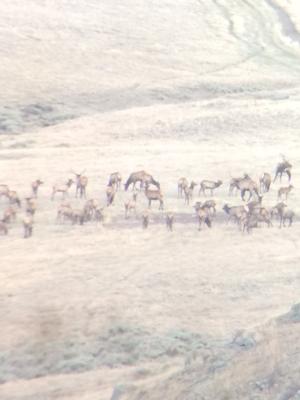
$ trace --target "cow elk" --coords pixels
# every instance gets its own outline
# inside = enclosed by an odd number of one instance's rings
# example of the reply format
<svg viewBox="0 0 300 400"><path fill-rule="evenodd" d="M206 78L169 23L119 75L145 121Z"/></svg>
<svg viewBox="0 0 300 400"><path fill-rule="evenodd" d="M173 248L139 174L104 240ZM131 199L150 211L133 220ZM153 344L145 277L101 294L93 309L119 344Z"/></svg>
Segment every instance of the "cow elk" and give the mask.
<svg viewBox="0 0 300 400"><path fill-rule="evenodd" d="M195 187L197 184L193 181L192 181L189 186L185 186L184 189L185 203L188 204L189 204L193 197L193 191Z"/></svg>
<svg viewBox="0 0 300 400"><path fill-rule="evenodd" d="M82 174L85 172L83 170L81 173L77 173L73 171L72 172L76 178L76 188L75 197L78 197L78 194L80 198L86 198L86 189L88 182L88 178Z"/></svg>
<svg viewBox="0 0 300 400"><path fill-rule="evenodd" d="M23 219L24 236L22 237L27 238L28 238L32 236L33 232L33 222L34 224L33 217L30 215L26 215Z"/></svg>
<svg viewBox="0 0 300 400"><path fill-rule="evenodd" d="M285 196L285 200L287 200L289 194L294 187L291 185L290 185L286 187L281 187L278 191L278 199L279 201L284 194Z"/></svg>
<svg viewBox="0 0 300 400"><path fill-rule="evenodd" d="M125 209L125 218L128 219L131 212L134 212L136 216L137 214L137 193L133 193L132 199L127 201L124 203Z"/></svg>
<svg viewBox="0 0 300 400"><path fill-rule="evenodd" d="M207 190L210 190L210 195L213 196L213 192L214 190L222 185L222 181L220 180L216 181L204 180L200 182L199 196L202 192L205 196Z"/></svg>
<svg viewBox="0 0 300 400"><path fill-rule="evenodd" d="M282 175L285 174L286 174L288 178L289 182L291 179L291 172L292 164L290 163L283 157L283 161L277 164L276 168L275 175L273 182L275 182L279 175L280 181L281 183Z"/></svg>
<svg viewBox="0 0 300 400"><path fill-rule="evenodd" d="M58 193L62 193L63 200L68 194L68 191L74 182L72 179L67 179L69 180L65 183L67 184L58 185L60 184L56 185L53 186L51 200L54 200L55 194Z"/></svg>
<svg viewBox="0 0 300 400"><path fill-rule="evenodd" d="M113 204L115 198L116 192L116 187L114 184L110 186L107 186L106 191L107 207L108 207Z"/></svg>
<svg viewBox="0 0 300 400"><path fill-rule="evenodd" d="M21 201L16 191L9 190L8 195L9 203L12 205L16 204L20 209L21 207Z"/></svg>
<svg viewBox="0 0 300 400"><path fill-rule="evenodd" d="M8 233L8 229L6 223L4 221L0 221L0 234L5 235L9 234Z"/></svg>
<svg viewBox="0 0 300 400"><path fill-rule="evenodd" d="M149 189L147 184L145 190L145 194L148 200L148 207L151 208L151 205L152 201L159 201L159 209L162 210L164 205L163 198L163 196L160 190L157 190Z"/></svg>
<svg viewBox="0 0 300 400"><path fill-rule="evenodd" d="M125 187L125 191L127 191L130 185L132 184L133 188L133 190L135 190L135 186L138 181L140 184L140 190L144 188L145 184L149 185L151 184L155 186L160 190L160 186L159 182L154 179L151 175L144 171L139 171L131 174L130 175L126 182L124 186Z"/></svg>

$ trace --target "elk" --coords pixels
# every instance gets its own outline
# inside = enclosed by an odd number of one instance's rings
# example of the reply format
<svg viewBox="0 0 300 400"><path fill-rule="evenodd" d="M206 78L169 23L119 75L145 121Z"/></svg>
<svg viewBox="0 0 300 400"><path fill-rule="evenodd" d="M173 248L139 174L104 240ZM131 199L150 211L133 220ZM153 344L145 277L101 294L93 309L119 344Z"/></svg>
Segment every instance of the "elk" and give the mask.
<svg viewBox="0 0 300 400"><path fill-rule="evenodd" d="M86 171L82 171L81 173L77 173L73 171L72 172L76 178L76 190L75 197L78 197L78 193L80 198L82 198L82 197L86 198L86 189L88 182L88 178L82 174Z"/></svg>
<svg viewBox="0 0 300 400"><path fill-rule="evenodd" d="M278 199L279 201L284 194L285 196L285 200L287 200L289 194L294 187L291 185L287 186L289 187L281 187L278 191Z"/></svg>
<svg viewBox="0 0 300 400"><path fill-rule="evenodd" d="M114 184L110 186L107 186L106 193L107 203L107 207L113 204L116 192L116 188Z"/></svg>
<svg viewBox="0 0 300 400"><path fill-rule="evenodd" d="M118 190L119 190L121 186L122 177L120 173L119 172L115 172L110 174L108 186L116 185L115 186L117 191Z"/></svg>
<svg viewBox="0 0 300 400"><path fill-rule="evenodd" d="M26 215L23 219L24 236L22 237L27 238L28 238L32 236L33 232L33 222L34 224L33 217L30 215Z"/></svg>
<svg viewBox="0 0 300 400"><path fill-rule="evenodd" d="M9 223L16 219L16 210L15 208L10 206L5 210L3 215L2 222L7 223Z"/></svg>
<svg viewBox="0 0 300 400"><path fill-rule="evenodd" d="M241 179L238 183L238 188L241 192L241 197L244 202L245 200L245 193L248 192L249 192L249 197L248 201L252 198L255 193L258 199L259 195L258 187L257 183L250 178L249 175L245 174L243 179Z"/></svg>
<svg viewBox="0 0 300 400"><path fill-rule="evenodd" d="M54 197L56 193L62 193L63 198L64 198L68 195L68 191L74 182L72 179L67 179L69 180L65 183L67 184L57 185L55 185L53 186L51 200L54 200Z"/></svg>
<svg viewBox="0 0 300 400"><path fill-rule="evenodd" d="M201 207L204 208L208 209L208 211L214 215L216 214L216 202L213 200L208 200L203 203L198 201L197 201L194 206L195 211L197 212Z"/></svg>
<svg viewBox="0 0 300 400"><path fill-rule="evenodd" d="M9 190L8 193L8 197L10 205L11 204L17 204L20 209L21 207L21 201L16 191Z"/></svg>
<svg viewBox="0 0 300 400"><path fill-rule="evenodd" d="M272 179L270 174L265 172L260 178L259 180L260 186L260 192L263 193L269 192L272 180Z"/></svg>
<svg viewBox="0 0 300 400"><path fill-rule="evenodd" d="M26 212L27 214L34 215L36 211L36 203L35 199L31 197L27 197L26 199L25 197L26 203Z"/></svg>
<svg viewBox="0 0 300 400"><path fill-rule="evenodd" d="M266 208L262 207L258 207L256 208L255 208L249 213L257 218L257 222L265 222L268 226L268 227L272 226L271 215L271 214Z"/></svg>
<svg viewBox="0 0 300 400"><path fill-rule="evenodd" d="M56 220L62 222L63 222L66 220L72 220L73 212L73 211L70 204L68 203L62 203L58 208Z"/></svg>
<svg viewBox="0 0 300 400"><path fill-rule="evenodd" d="M283 225L285 228L285 223L287 219L289 222L289 226L291 226L292 225L295 214L292 210L286 209L286 204L282 202L281 202L276 205L276 206L272 208L271 213L271 215L277 214L279 216L280 220L280 229Z"/></svg>
<svg viewBox="0 0 300 400"><path fill-rule="evenodd" d="M166 224L167 230L172 231L173 231L174 218L174 214L172 213L167 213L166 218Z"/></svg>
<svg viewBox="0 0 300 400"><path fill-rule="evenodd" d="M145 211L142 215L142 225L143 229L147 229L149 224L149 214L146 212Z"/></svg>
<svg viewBox="0 0 300 400"><path fill-rule="evenodd" d="M222 185L222 181L220 180L216 181L204 180L200 182L199 196L202 192L205 196L206 194L206 190L210 190L211 197L212 195L213 197L213 192L214 190Z"/></svg>
<svg viewBox="0 0 300 400"><path fill-rule="evenodd" d="M0 199L3 196L8 197L9 192L9 188L8 185L2 184L0 184Z"/></svg>
<svg viewBox="0 0 300 400"><path fill-rule="evenodd" d="M256 215L253 215L249 213L243 213L241 217L239 223L240 221L240 229L241 227L243 234L245 231L246 230L248 234L250 234L253 228L257 228L258 226L258 219Z"/></svg>
<svg viewBox="0 0 300 400"><path fill-rule="evenodd" d="M39 187L44 183L44 182L39 179L38 179L31 183L31 185L32 193L35 198L37 198L38 194Z"/></svg>
<svg viewBox="0 0 300 400"><path fill-rule="evenodd" d="M185 197L185 203L188 204L193 197L193 192L194 188L197 184L193 181L192 181L189 186L184 186L184 189L183 189Z"/></svg>
<svg viewBox="0 0 300 400"><path fill-rule="evenodd" d="M162 210L163 208L164 203L163 200L163 196L160 190L158 190L148 189L148 184L145 189L145 194L148 200L148 207L151 208L151 202L154 201L159 201L160 205L159 204L159 209Z"/></svg>
<svg viewBox="0 0 300 400"><path fill-rule="evenodd" d="M159 189L160 189L160 185L158 181L157 181L149 174L144 171L140 171L130 174L130 175L126 182L124 186L126 192L131 184L133 185L133 191L137 182L140 182L140 189L142 189L147 182L148 185L151 184L155 186Z"/></svg>
<svg viewBox="0 0 300 400"><path fill-rule="evenodd" d="M200 207L197 211L198 227L199 232L202 228L202 225L205 224L210 228L211 228L211 222L212 222L210 213L208 208L204 207Z"/></svg>
<svg viewBox="0 0 300 400"><path fill-rule="evenodd" d="M88 221L95 219L96 210L99 208L99 204L97 200L93 199L90 199L85 203L84 208L85 220Z"/></svg>
<svg viewBox="0 0 300 400"><path fill-rule="evenodd" d="M6 223L4 221L0 221L0 233L4 235L7 235L8 233L8 229Z"/></svg>
<svg viewBox="0 0 300 400"><path fill-rule="evenodd" d="M128 219L129 217L129 213L132 211L134 211L135 215L137 214L137 208L136 210L137 200L137 193L133 193L132 199L128 201L126 201L124 205L125 207L125 218Z"/></svg>
<svg viewBox="0 0 300 400"><path fill-rule="evenodd" d="M231 207L227 204L226 203L223 207L224 212L229 216L227 223L232 219L235 219L235 221L238 221L241 216L242 215L246 212L247 212L246 208L243 206L231 206Z"/></svg>
<svg viewBox="0 0 300 400"><path fill-rule="evenodd" d="M233 195L234 193L234 188L235 190L235 195L239 189L239 182L243 180L246 176L247 178L247 174L243 174L245 175L243 177L235 178L231 178L229 188L229 196Z"/></svg>
<svg viewBox="0 0 300 400"><path fill-rule="evenodd" d="M177 187L178 185L178 197L183 197L183 192L186 186L187 188L188 186L188 180L184 177L183 177L179 179L178 182Z"/></svg>
<svg viewBox="0 0 300 400"><path fill-rule="evenodd" d="M103 222L104 218L103 212L103 208L98 207L95 209L94 216L95 221L99 222Z"/></svg>
<svg viewBox="0 0 300 400"><path fill-rule="evenodd" d="M273 182L275 182L278 176L279 176L281 183L282 175L285 173L288 177L289 182L291 179L291 172L292 164L290 164L283 156L283 161L277 164L276 168L275 175Z"/></svg>

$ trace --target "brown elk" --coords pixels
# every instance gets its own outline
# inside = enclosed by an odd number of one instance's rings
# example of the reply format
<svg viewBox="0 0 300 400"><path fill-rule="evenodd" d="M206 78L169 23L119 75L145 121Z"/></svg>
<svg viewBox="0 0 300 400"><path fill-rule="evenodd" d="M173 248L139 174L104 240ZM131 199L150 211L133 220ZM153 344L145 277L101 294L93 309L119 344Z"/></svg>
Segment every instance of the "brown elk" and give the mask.
<svg viewBox="0 0 300 400"><path fill-rule="evenodd" d="M88 178L82 174L86 171L82 171L81 173L77 173L73 171L72 172L76 178L76 188L75 197L78 197L78 193L80 198L82 198L82 197L86 198L86 189L88 182Z"/></svg>
<svg viewBox="0 0 300 400"><path fill-rule="evenodd" d="M243 180L246 176L247 178L247 174L243 174L245 175L243 177L235 178L231 178L229 188L229 196L237 193L239 189L239 182ZM235 193L234 192L235 189Z"/></svg>
<svg viewBox="0 0 300 400"><path fill-rule="evenodd" d="M295 215L294 211L285 208L287 207L285 203L281 202L272 208L271 213L272 217L275 214L279 216L280 220L280 229L283 225L285 228L285 223L287 219L289 222L289 226L291 226L293 222Z"/></svg>
<svg viewBox="0 0 300 400"><path fill-rule="evenodd" d="M148 184L145 189L145 194L148 200L148 207L151 208L151 202L154 201L159 201L160 205L159 204L159 209L162 210L164 205L163 198L163 196L160 190L158 190L148 189Z"/></svg>
<svg viewBox="0 0 300 400"><path fill-rule="evenodd" d="M234 221L236 222L238 222L242 214L243 216L246 211L247 213L245 206L231 206L231 207L227 204L226 203L223 207L224 212L229 216L228 221L226 222L228 222L232 219L236 220Z"/></svg>
<svg viewBox="0 0 300 400"><path fill-rule="evenodd" d="M287 200L289 194L294 187L291 185L287 186L289 187L281 187L278 191L278 199L279 201L284 194L285 196L285 200Z"/></svg>
<svg viewBox="0 0 300 400"><path fill-rule="evenodd" d="M137 207L136 209L137 203L137 193L133 193L133 196L131 200L125 202L124 207L125 205L125 218L128 219L129 217L129 213L132 212L134 212L136 216L137 214Z"/></svg>
<svg viewBox="0 0 300 400"><path fill-rule="evenodd" d="M211 197L212 195L213 197L213 192L214 190L222 185L222 181L220 180L216 181L204 180L200 182L199 196L202 192L205 196L206 194L206 190L210 190Z"/></svg>
<svg viewBox="0 0 300 400"><path fill-rule="evenodd" d="M27 238L28 238L32 236L33 232L33 223L34 225L33 217L30 215L26 215L23 219L24 236L22 237Z"/></svg>
<svg viewBox="0 0 300 400"><path fill-rule="evenodd" d="M183 194L185 187L188 187L188 180L184 177L183 177L178 180L178 197L183 197Z"/></svg>
<svg viewBox="0 0 300 400"><path fill-rule="evenodd" d="M269 192L272 180L271 176L270 174L265 172L260 178L259 180L260 186L260 192L263 193Z"/></svg>
<svg viewBox="0 0 300 400"><path fill-rule="evenodd" d="M172 231L173 231L174 218L174 214L172 213L167 213L166 218L166 224L167 230Z"/></svg>
<svg viewBox="0 0 300 400"><path fill-rule="evenodd" d="M31 187L33 196L37 199L38 193L39 188L44 182L39 179L38 179L33 182L32 181Z"/></svg>
<svg viewBox="0 0 300 400"><path fill-rule="evenodd" d="M277 164L275 175L273 182L275 182L278 176L279 176L281 183L282 175L285 173L288 177L289 182L291 179L291 172L292 164L289 162L283 157L283 161Z"/></svg>
<svg viewBox="0 0 300 400"><path fill-rule="evenodd" d="M261 207L263 196L259 195L258 198L258 200L253 200L247 203L247 206L249 210L249 212L251 212L256 208L257 208Z"/></svg>
<svg viewBox="0 0 300 400"><path fill-rule="evenodd" d="M108 186L116 185L115 186L117 191L118 190L119 190L121 186L122 177L120 173L119 172L115 172L111 174L110 174Z"/></svg>
<svg viewBox="0 0 300 400"><path fill-rule="evenodd" d="M65 183L67 184L61 184L55 185L53 186L51 200L54 200L54 197L56 193L62 193L63 198L64 198L68 195L68 191L74 182L72 179L67 179L69 180Z"/></svg>
<svg viewBox="0 0 300 400"><path fill-rule="evenodd" d="M202 224L206 224L210 229L212 225L212 221L210 213L208 208L206 207L201 207L197 210L198 228L199 232L202 228Z"/></svg>
<svg viewBox="0 0 300 400"><path fill-rule="evenodd" d="M245 175L243 179L241 179L238 183L238 188L241 192L241 197L244 202L245 200L245 195L247 191L249 193L249 197L248 201L252 198L255 193L258 199L259 195L259 192L257 183L251 179L248 175Z"/></svg>
<svg viewBox="0 0 300 400"><path fill-rule="evenodd" d="M211 214L214 215L216 214L216 202L213 200L206 200L204 203L197 201L194 206L194 208L196 212L202 207L208 209Z"/></svg>
<svg viewBox="0 0 300 400"><path fill-rule="evenodd" d="M183 190L184 190L185 202L187 204L189 204L193 197L193 191L195 187L197 184L193 181L192 181L189 186L185 186Z"/></svg>
<svg viewBox="0 0 300 400"><path fill-rule="evenodd" d="M88 221L93 220L91 219L96 219L96 212L99 208L99 204L97 200L93 199L90 199L85 203L84 208L85 220Z"/></svg>
<svg viewBox="0 0 300 400"><path fill-rule="evenodd" d="M73 214L73 210L70 204L68 203L62 203L58 208L56 220L61 222L65 222L67 220L71 221L72 219Z"/></svg>
<svg viewBox="0 0 300 400"><path fill-rule="evenodd" d="M144 171L140 171L130 174L130 175L126 182L124 186L126 192L131 184L133 185L133 191L135 188L136 182L140 182L140 189L142 189L143 188L145 184L151 184L155 186L160 190L160 186L159 182L154 179L151 175Z"/></svg>

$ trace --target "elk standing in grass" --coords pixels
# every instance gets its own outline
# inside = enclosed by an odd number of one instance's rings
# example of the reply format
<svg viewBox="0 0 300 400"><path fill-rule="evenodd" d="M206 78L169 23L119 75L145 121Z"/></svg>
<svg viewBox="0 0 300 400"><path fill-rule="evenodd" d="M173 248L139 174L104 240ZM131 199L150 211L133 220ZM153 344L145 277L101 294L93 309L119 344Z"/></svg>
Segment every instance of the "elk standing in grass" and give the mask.
<svg viewBox="0 0 300 400"><path fill-rule="evenodd" d="M120 173L119 172L115 172L110 175L109 180L108 186L116 185L115 186L117 191L118 190L119 190L121 186L122 177Z"/></svg>
<svg viewBox="0 0 300 400"><path fill-rule="evenodd" d="M62 203L58 208L56 220L59 222L64 222L67 220L71 221L72 219L73 211L71 205L68 203Z"/></svg>
<svg viewBox="0 0 300 400"><path fill-rule="evenodd" d="M136 217L137 213L137 193L133 193L132 199L128 201L126 201L124 205L125 207L125 218L127 219L129 218L129 214L130 212L134 212Z"/></svg>
<svg viewBox="0 0 300 400"><path fill-rule="evenodd" d="M293 188L292 184L287 187L281 187L278 191L278 199L279 201L284 194L285 196L285 200L287 200L289 194Z"/></svg>
<svg viewBox="0 0 300 400"><path fill-rule="evenodd" d="M135 186L137 182L140 182L140 189L142 189L143 188L145 184L151 184L155 186L156 186L159 190L160 186L159 182L155 180L152 176L144 171L140 171L130 174L130 175L126 182L124 186L126 192L131 184L133 185L133 190L135 190Z"/></svg>
<svg viewBox="0 0 300 400"><path fill-rule="evenodd" d="M75 197L78 197L78 193L80 198L86 198L86 189L88 182L88 178L82 174L86 171L83 171L80 173L79 174L73 171L72 172L76 178L76 190Z"/></svg>
<svg viewBox="0 0 300 400"><path fill-rule="evenodd" d="M197 210L198 228L199 232L202 228L202 224L206 224L210 229L212 225L212 221L210 213L208 208L206 207L201 207Z"/></svg>
<svg viewBox="0 0 300 400"><path fill-rule="evenodd" d="M243 177L235 178L231 178L229 188L229 196L232 196L234 194L236 195L239 190L239 182L243 180L247 175L245 173ZM235 193L234 191L235 189Z"/></svg>
<svg viewBox="0 0 300 400"><path fill-rule="evenodd" d="M216 181L204 180L200 182L199 196L202 192L205 196L206 194L206 190L210 190L211 197L212 195L213 197L213 192L214 190L222 185L222 181L220 180Z"/></svg>
<svg viewBox="0 0 300 400"><path fill-rule="evenodd" d="M233 219L236 221L234 222L238 222L241 216L247 211L244 206L231 206L231 207L227 204L226 203L223 207L224 212L229 216L227 223L232 219Z"/></svg>
<svg viewBox="0 0 300 400"><path fill-rule="evenodd" d="M257 183L251 179L248 175L245 175L243 179L238 182L238 187L241 192L241 197L244 202L245 200L245 195L247 191L249 194L248 202L254 195L254 193L257 197L258 199L259 195L259 189Z"/></svg>
<svg viewBox="0 0 300 400"><path fill-rule="evenodd" d="M173 231L174 218L174 214L172 213L168 213L166 216L166 224L167 230L172 231Z"/></svg>
<svg viewBox="0 0 300 400"><path fill-rule="evenodd" d="M151 208L151 202L154 201L159 201L160 205L159 204L159 209L162 210L164 205L163 198L163 196L160 190L154 189L156 190L150 189L148 188L148 184L145 189L145 194L148 200L148 207Z"/></svg>
<svg viewBox="0 0 300 400"><path fill-rule="evenodd" d="M68 191L74 182L72 179L68 179L68 181L64 184L59 185L59 184L53 186L51 200L54 200L55 194L58 193L62 193L63 198L64 198L68 195Z"/></svg>
<svg viewBox="0 0 300 400"><path fill-rule="evenodd" d="M193 191L195 187L197 184L193 181L192 181L189 186L185 186L184 189L185 203L188 204L189 204L193 197Z"/></svg>
<svg viewBox="0 0 300 400"><path fill-rule="evenodd" d="M188 187L188 180L184 177L183 177L178 180L178 197L183 197L183 193L185 188Z"/></svg>
<svg viewBox="0 0 300 400"><path fill-rule="evenodd" d="M275 182L278 176L279 176L281 183L282 175L285 173L288 177L289 182L291 179L291 172L292 164L290 163L283 157L283 161L279 163L278 164L276 168L275 175L273 182Z"/></svg>
<svg viewBox="0 0 300 400"><path fill-rule="evenodd" d="M99 204L97 200L93 199L90 199L85 203L84 208L85 220L88 221L95 219L96 210L99 208Z"/></svg>
<svg viewBox="0 0 300 400"><path fill-rule="evenodd" d="M38 194L39 187L44 183L44 182L39 179L38 179L33 182L32 181L31 187L32 189L32 193L35 198L37 198Z"/></svg>
<svg viewBox="0 0 300 400"><path fill-rule="evenodd" d="M294 211L285 208L287 207L285 203L281 202L276 205L276 206L272 208L271 215L277 214L279 216L280 220L280 229L283 225L284 227L286 226L285 223L288 219L289 223L289 227L292 225L295 215Z"/></svg>
<svg viewBox="0 0 300 400"><path fill-rule="evenodd" d="M259 180L260 186L260 192L263 193L269 192L272 180L271 176L270 174L265 172L260 178Z"/></svg>

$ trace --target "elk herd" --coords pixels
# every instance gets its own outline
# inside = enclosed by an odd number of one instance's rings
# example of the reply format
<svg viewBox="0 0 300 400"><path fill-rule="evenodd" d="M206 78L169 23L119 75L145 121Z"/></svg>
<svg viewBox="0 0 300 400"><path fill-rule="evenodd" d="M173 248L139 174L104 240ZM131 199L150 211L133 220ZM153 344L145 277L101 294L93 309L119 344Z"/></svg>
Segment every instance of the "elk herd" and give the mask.
<svg viewBox="0 0 300 400"><path fill-rule="evenodd" d="M271 228L274 219L278 219L280 227L291 226L295 217L294 211L288 208L287 203L289 195L293 188L290 182L292 165L284 159L276 166L275 175L273 181L270 173L264 172L258 182L245 173L239 177L230 178L229 184L228 197L232 199L240 194L241 204L237 205L223 204L222 213L226 219L226 223L233 222L240 231L250 233L252 229L264 224ZM91 221L104 222L105 208L113 206L122 189L122 176L118 171L110 174L106 190L106 205L102 207L97 199L87 199L87 189L89 181L84 172L78 173L71 171L75 179L70 178L61 183L53 185L50 198L52 202L59 197L60 201L56 213L56 222L81 225ZM125 221L133 217L140 218L142 228L147 229L150 221L152 202L158 203L158 210L164 210L165 202L160 183L150 174L145 171L138 171L130 174L124 185L124 192L130 190L131 194L124 203L124 211ZM31 183L30 188L31 193L22 200L15 190L11 190L7 184L0 184L0 204L5 206L0 223L0 234L5 235L9 234L9 227L17 221L19 211L23 209L23 215L21 219L23 227L23 238L29 238L33 233L35 216L39 209L39 191L44 182L38 179ZM206 198L203 202L198 200L194 204L192 209L199 231L206 227L211 228L217 218L217 203L215 199L208 199L207 195L213 197L224 184L221 180L203 180L198 183L194 180L188 181L187 177L181 177L177 183L177 200L184 199L184 204L189 206L194 196L194 187L199 186L198 197ZM277 203L271 207L264 206L264 200L277 180L281 182L285 174L289 185L277 187ZM167 230L172 231L176 220L176 215L172 212L166 212L164 218ZM79 207L74 208L69 201L71 188L74 183L75 189L74 197L83 202ZM139 215L138 211L140 198L145 198L148 208Z"/></svg>

